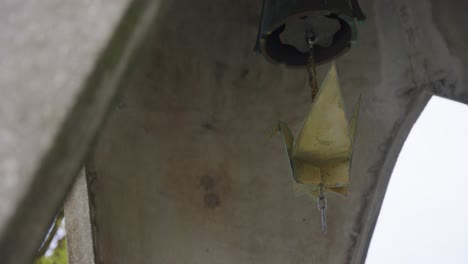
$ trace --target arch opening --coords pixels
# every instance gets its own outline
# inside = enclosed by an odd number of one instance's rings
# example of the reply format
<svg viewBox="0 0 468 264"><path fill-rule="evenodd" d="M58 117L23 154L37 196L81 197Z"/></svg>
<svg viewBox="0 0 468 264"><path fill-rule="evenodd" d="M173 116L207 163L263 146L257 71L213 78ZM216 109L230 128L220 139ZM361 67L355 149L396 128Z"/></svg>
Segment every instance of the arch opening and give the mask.
<svg viewBox="0 0 468 264"><path fill-rule="evenodd" d="M414 125L401 151L391 176L369 248L366 260L366 264L383 263L465 263L468 257L466 249L468 242L468 198L466 186L468 186L468 106L463 104L439 97L433 96Z"/></svg>

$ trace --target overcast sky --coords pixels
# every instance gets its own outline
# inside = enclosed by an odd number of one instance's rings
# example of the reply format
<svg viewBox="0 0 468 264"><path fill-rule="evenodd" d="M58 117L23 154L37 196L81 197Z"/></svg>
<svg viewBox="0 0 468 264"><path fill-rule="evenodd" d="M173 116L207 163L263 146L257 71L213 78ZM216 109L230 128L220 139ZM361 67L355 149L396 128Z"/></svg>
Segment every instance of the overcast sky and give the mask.
<svg viewBox="0 0 468 264"><path fill-rule="evenodd" d="M468 106L438 97L433 97L430 101L414 126L400 154L389 184L367 256L366 264L447 263L447 264L468 263Z"/></svg>

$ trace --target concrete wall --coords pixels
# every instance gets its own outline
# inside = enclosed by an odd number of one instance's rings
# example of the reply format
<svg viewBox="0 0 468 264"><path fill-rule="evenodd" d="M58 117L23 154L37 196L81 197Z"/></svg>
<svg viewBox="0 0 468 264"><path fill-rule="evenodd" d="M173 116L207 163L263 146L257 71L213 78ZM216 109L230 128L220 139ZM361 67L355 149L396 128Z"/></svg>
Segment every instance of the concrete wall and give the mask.
<svg viewBox="0 0 468 264"><path fill-rule="evenodd" d="M362 263L390 175L401 147L414 122L433 93L468 103L468 90L462 79L468 72L468 54L465 49L468 38L464 26L468 3L463 1L414 1L392 0L360 1L369 19L359 27L358 43L351 51L337 61L345 102L348 112L361 94L363 98L361 118L357 134L350 195L346 198L329 195L329 232L327 236L321 235L319 213L314 202L304 197L294 197L283 146L279 137L269 138L269 132L279 119L288 122L295 132L302 120L310 103L305 71L287 69L267 63L261 56L252 52L259 18L261 1L241 0L237 1L175 0L168 6L154 30L154 37L144 46L145 57L135 66L129 85L116 106L90 161L88 179L91 190L98 263ZM327 69L326 65L318 69L321 77Z"/></svg>

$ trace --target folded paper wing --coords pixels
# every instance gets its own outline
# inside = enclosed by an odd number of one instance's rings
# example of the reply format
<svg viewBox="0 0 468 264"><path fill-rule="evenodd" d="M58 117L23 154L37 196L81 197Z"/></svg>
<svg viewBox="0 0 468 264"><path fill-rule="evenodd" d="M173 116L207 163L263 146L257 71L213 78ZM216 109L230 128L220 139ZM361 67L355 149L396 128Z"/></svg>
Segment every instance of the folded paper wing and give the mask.
<svg viewBox="0 0 468 264"><path fill-rule="evenodd" d="M318 196L320 188L343 195L347 195L350 175L350 164L352 156L352 147L357 123L360 101L356 105L354 112L349 122L346 118L335 65L333 64L324 80L307 116L295 139L286 123L280 121L278 128L283 137L294 179L294 189L297 194L308 194L314 197Z"/></svg>

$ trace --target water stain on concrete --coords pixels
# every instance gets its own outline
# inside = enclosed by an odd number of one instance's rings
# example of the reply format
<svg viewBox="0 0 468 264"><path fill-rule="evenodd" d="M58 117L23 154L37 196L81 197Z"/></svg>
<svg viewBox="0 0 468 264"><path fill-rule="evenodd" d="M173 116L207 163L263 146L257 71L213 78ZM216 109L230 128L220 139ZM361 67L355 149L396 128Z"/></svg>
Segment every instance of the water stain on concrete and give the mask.
<svg viewBox="0 0 468 264"><path fill-rule="evenodd" d="M215 182L213 178L209 175L205 175L201 177L200 182L200 186L204 188L204 190L208 192L209 191L213 189Z"/></svg>
<svg viewBox="0 0 468 264"><path fill-rule="evenodd" d="M201 177L199 182L201 187L202 187L205 192L203 199L204 205L206 208L213 209L219 206L220 206L220 198L218 194L213 190L216 184L216 183L215 179L211 176L209 175L205 175Z"/></svg>
<svg viewBox="0 0 468 264"><path fill-rule="evenodd" d="M221 202L220 199L219 195L215 193L206 193L204 197L204 201L205 207L212 209L214 209L217 207L219 207Z"/></svg>

